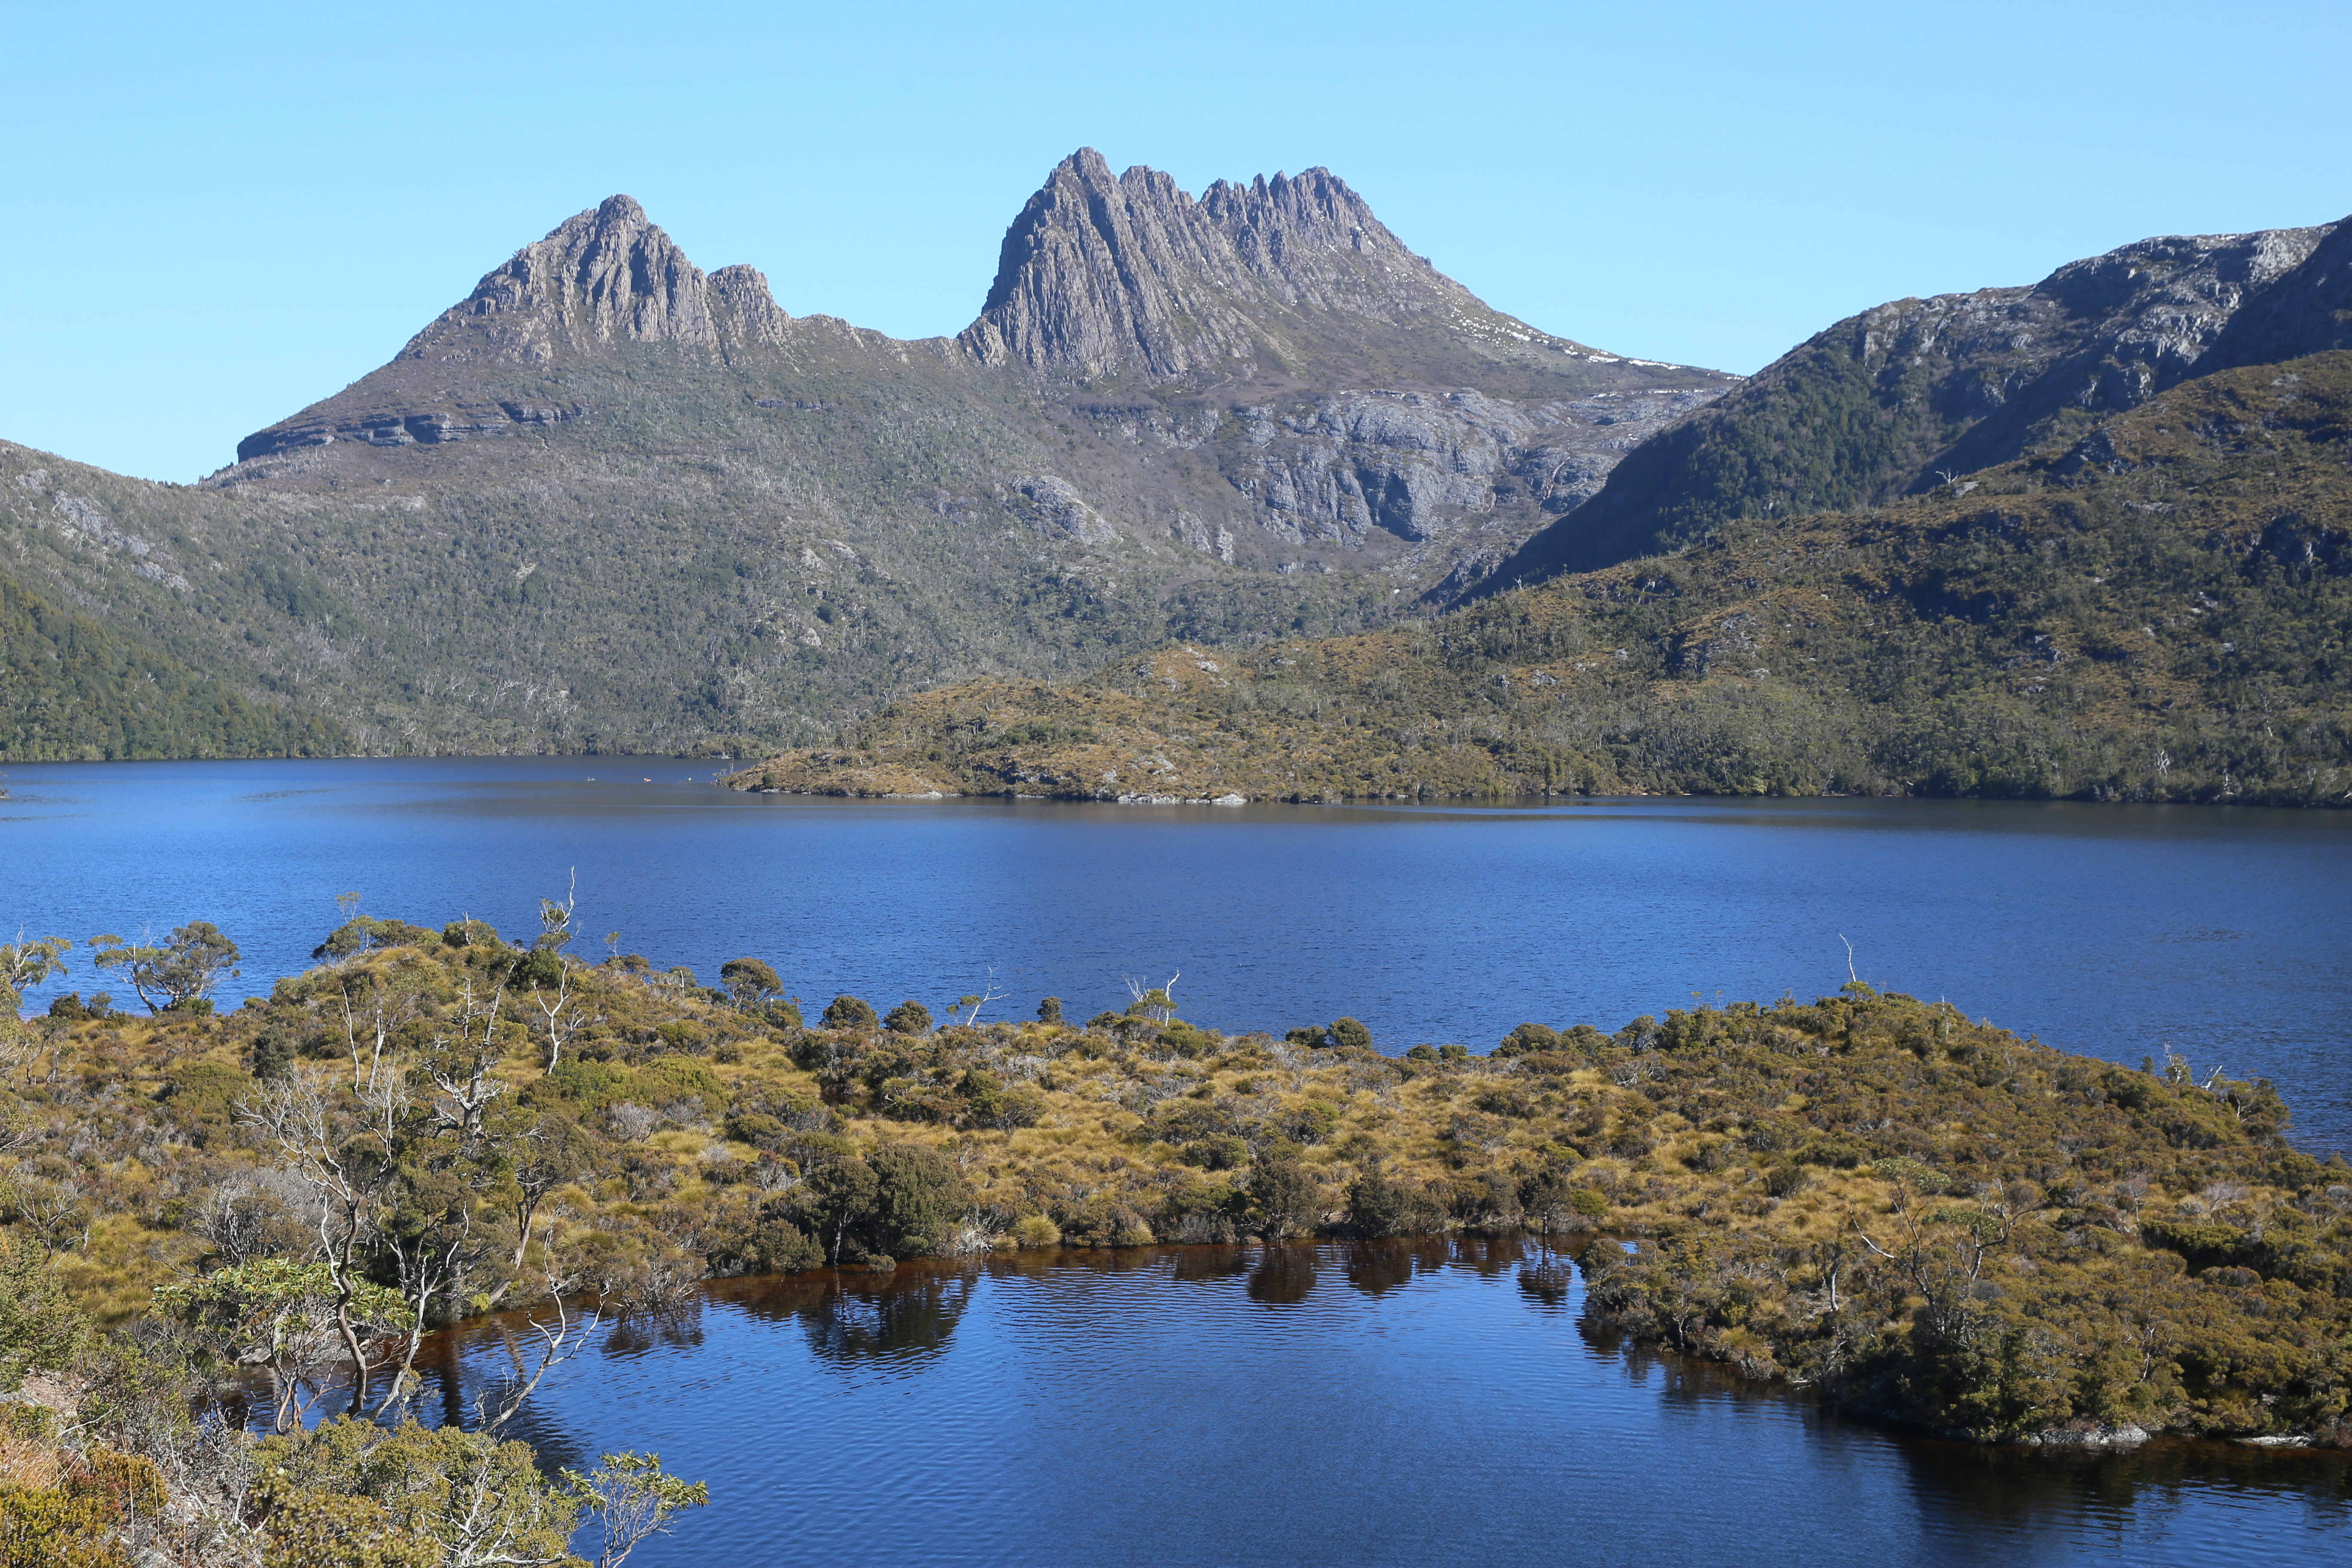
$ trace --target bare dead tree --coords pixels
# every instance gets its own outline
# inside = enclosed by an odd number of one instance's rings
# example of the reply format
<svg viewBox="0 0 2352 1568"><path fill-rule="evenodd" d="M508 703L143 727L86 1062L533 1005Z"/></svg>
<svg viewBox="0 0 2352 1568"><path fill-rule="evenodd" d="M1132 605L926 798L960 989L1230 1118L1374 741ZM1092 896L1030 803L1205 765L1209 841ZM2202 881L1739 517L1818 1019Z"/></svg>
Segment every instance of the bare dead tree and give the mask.
<svg viewBox="0 0 2352 1568"><path fill-rule="evenodd" d="M982 1011L985 1006L1005 998L1007 993L995 986L994 971L992 965L987 971L982 992L975 995L965 995L958 999L957 1007L963 1014L958 1022L966 1026L975 1024Z"/></svg>
<svg viewBox="0 0 2352 1568"><path fill-rule="evenodd" d="M548 1293L544 1307L527 1317L523 1335L507 1331L504 1342L514 1372L495 1398L487 1393L475 1402L480 1431L494 1434L512 1419L551 1372L581 1354L604 1319L607 1292L599 1285L589 1310L583 1313L574 1309L570 1299L581 1292L587 1280L563 1262L555 1245L556 1219L550 1217L541 1240L542 1276Z"/></svg>

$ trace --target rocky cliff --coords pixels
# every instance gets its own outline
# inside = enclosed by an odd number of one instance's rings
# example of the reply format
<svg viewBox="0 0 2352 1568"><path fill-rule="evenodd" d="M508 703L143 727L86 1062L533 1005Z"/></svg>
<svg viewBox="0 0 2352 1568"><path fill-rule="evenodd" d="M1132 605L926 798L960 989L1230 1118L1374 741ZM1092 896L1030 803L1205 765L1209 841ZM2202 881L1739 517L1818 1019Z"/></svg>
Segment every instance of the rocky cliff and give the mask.
<svg viewBox="0 0 2352 1568"><path fill-rule="evenodd" d="M1048 383L1114 380L1217 384L1394 381L1414 385L1492 384L1499 375L1522 391L1598 391L1620 379L1605 370L1622 360L1540 331L1491 309L1402 244L1344 182L1322 168L1242 184L1217 182L1197 202L1164 174L1139 165L1115 178L1098 153L1085 148L1057 167L1007 233L996 278L979 319L957 341L983 363L1018 365Z"/></svg>
<svg viewBox="0 0 2352 1568"><path fill-rule="evenodd" d="M2128 409L2193 375L2236 363L2267 363L2335 346L2342 341L2346 267L2341 245L2321 246L2345 229L2326 226L2234 235L2157 237L2061 268L2039 284L1891 302L1839 322L1798 347L1714 405L1694 413L1613 473L1591 500L1536 536L1486 581L1486 589L1601 565L1698 538L1727 518L1862 506L1926 491L1951 477L2009 460L2066 426Z"/></svg>

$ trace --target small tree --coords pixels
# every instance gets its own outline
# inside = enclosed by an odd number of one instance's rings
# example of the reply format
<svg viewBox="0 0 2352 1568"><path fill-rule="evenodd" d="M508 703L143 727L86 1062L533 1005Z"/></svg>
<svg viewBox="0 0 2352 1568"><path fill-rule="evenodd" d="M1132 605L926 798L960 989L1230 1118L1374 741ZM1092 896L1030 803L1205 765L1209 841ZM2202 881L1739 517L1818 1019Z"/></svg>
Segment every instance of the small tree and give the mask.
<svg viewBox="0 0 2352 1568"><path fill-rule="evenodd" d="M12 1018L21 1005L22 992L52 977L68 973L62 957L74 945L70 939L52 937L28 941L20 931L16 942L0 946L0 1005Z"/></svg>
<svg viewBox="0 0 2352 1568"><path fill-rule="evenodd" d="M90 939L100 968L122 968L150 1012L208 1010L207 997L223 979L239 976L240 953L236 943L209 921L196 921L174 929L162 945L129 945L118 936L105 934Z"/></svg>
<svg viewBox="0 0 2352 1568"><path fill-rule="evenodd" d="M586 1474L566 1468L562 1478L602 1537L594 1568L617 1568L637 1546L653 1535L667 1532L676 1513L709 1503L708 1483L689 1483L662 1471L658 1453L637 1453L604 1454L599 1469Z"/></svg>
<svg viewBox="0 0 2352 1568"><path fill-rule="evenodd" d="M1507 1058L1532 1053L1547 1053L1558 1051L1561 1043L1559 1035L1548 1026L1533 1022L1523 1022L1500 1041L1492 1053L1494 1057Z"/></svg>
<svg viewBox="0 0 2352 1568"><path fill-rule="evenodd" d="M272 1382L275 1431L284 1434L300 1429L306 1414L324 1393L324 1376L344 1360L346 1321L364 1339L383 1339L410 1326L413 1321L399 1294L369 1281L357 1284L345 1309L333 1272L326 1263L269 1258L223 1268L199 1279L158 1286L153 1295L160 1312L198 1331L233 1365L266 1369Z"/></svg>
<svg viewBox="0 0 2352 1568"><path fill-rule="evenodd" d="M1373 1036L1366 1026L1350 1016L1343 1016L1334 1020L1329 1028L1330 1037L1337 1046L1345 1048L1370 1050L1373 1048Z"/></svg>
<svg viewBox="0 0 2352 1568"><path fill-rule="evenodd" d="M1247 1186L1248 1194L1260 1215L1260 1230L1268 1241L1284 1241L1295 1236L1313 1234L1320 1223L1322 1208L1320 1190L1313 1177L1295 1160L1276 1159L1263 1162L1254 1166Z"/></svg>
<svg viewBox="0 0 2352 1568"><path fill-rule="evenodd" d="M720 979L738 1007L747 1010L755 1009L782 995L782 979L773 968L758 958L743 957L724 963L719 972Z"/></svg>
<svg viewBox="0 0 2352 1568"><path fill-rule="evenodd" d="M837 996L826 1008L822 1016L823 1026L831 1030L852 1030L871 1032L878 1028L878 1019L873 1007L863 999L845 994Z"/></svg>
<svg viewBox="0 0 2352 1568"><path fill-rule="evenodd" d="M803 1214L818 1232L818 1240L825 1247L827 1260L837 1267L850 1228L868 1219L875 1212L880 1187L875 1171L864 1160L852 1155L824 1162L814 1168L793 1194Z"/></svg>
<svg viewBox="0 0 2352 1568"><path fill-rule="evenodd" d="M933 1020L927 1007L910 997L893 1009L884 1019L884 1026L893 1033L919 1037L930 1032Z"/></svg>
<svg viewBox="0 0 2352 1568"><path fill-rule="evenodd" d="M1059 1026L1065 1023L1063 1012L1063 1000L1056 996L1046 996L1041 1002L1036 1012L1039 1023L1054 1026Z"/></svg>

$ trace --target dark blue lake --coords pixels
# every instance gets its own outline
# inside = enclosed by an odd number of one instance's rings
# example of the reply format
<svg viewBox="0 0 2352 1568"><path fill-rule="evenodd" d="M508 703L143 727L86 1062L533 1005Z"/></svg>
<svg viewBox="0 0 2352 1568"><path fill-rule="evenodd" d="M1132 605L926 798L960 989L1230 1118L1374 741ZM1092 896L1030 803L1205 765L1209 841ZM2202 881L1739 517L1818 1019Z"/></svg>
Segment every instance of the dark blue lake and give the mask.
<svg viewBox="0 0 2352 1568"><path fill-rule="evenodd" d="M1116 806L997 801L847 801L739 795L709 786L710 767L641 758L17 765L0 809L0 923L78 937L210 918L243 944L247 991L299 968L338 917L336 894L360 890L369 911L436 925L467 912L513 933L534 930L538 897L562 896L576 869L584 957L616 930L622 949L703 974L742 953L768 958L804 1001L850 991L886 1005L911 995L934 1008L996 980L1015 1016L1056 994L1076 1017L1127 1004L1122 975L1168 977L1187 1016L1230 1031L1360 1016L1385 1049L1454 1040L1483 1051L1521 1020L1618 1026L1693 1000L1827 994L1855 972L1878 986L1937 997L2055 1045L2131 1063L2175 1048L2204 1072L2274 1079L2295 1109L2299 1141L2321 1153L2352 1140L2352 813L1949 802L1610 800L1524 807Z"/></svg>
<svg viewBox="0 0 2352 1568"><path fill-rule="evenodd" d="M709 766L620 758L16 766L0 810L0 923L77 937L213 919L247 954L228 1002L301 966L352 889L373 913L436 923L468 913L520 933L576 873L585 957L613 931L621 949L711 975L728 957L767 957L803 998L947 1001L995 982L1006 1016L1056 994L1077 1016L1127 1002L1121 976L1168 977L1187 1016L1233 1031L1358 1016L1390 1050L1424 1040L1486 1047L1520 1020L1616 1026L1692 1000L1824 994L1856 973L2066 1047L2132 1063L2163 1051L2280 1084L2307 1148L2352 1146L2352 816L2240 810L1916 802L1616 800L1516 807L1115 807L991 801L848 802L737 795L710 787ZM556 1458L649 1446L719 1500L633 1562L722 1568L772 1563L1975 1563L2352 1562L2345 1459L2161 1442L2134 1456L2054 1458L1922 1442L1822 1415L1806 1399L1588 1339L1534 1252L1483 1243L1423 1248L1157 1249L902 1270L896 1279L726 1282L688 1320L618 1333L536 1402L531 1435ZM497 1363L496 1325L471 1325L448 1342L453 1387Z"/></svg>

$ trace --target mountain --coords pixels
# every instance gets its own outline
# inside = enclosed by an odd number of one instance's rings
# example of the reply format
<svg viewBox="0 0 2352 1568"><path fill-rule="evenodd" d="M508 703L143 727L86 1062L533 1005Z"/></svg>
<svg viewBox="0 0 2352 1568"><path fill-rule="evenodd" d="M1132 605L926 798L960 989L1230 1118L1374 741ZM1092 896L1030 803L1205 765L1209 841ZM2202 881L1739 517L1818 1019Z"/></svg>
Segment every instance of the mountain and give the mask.
<svg viewBox="0 0 2352 1568"><path fill-rule="evenodd" d="M751 267L700 270L633 199L615 195L514 255L373 373L241 442L236 462L195 487L150 485L0 443L0 558L28 591L208 672L249 700L335 725L368 751L724 750L812 740L915 689L973 677L1066 675L1174 637L1222 644L1378 626L1422 614L1588 495L1642 437L1735 385L1736 377L1605 354L1496 313L1406 248L1328 171L1214 186L1197 202L1147 168L1114 177L1086 150L1058 166L1013 226L980 318L958 337L901 342L824 316L791 316Z"/></svg>
<svg viewBox="0 0 2352 1568"><path fill-rule="evenodd" d="M1339 638L1281 641L1236 652L1179 644L1066 685L992 679L926 692L849 730L837 744L785 753L734 776L737 787L847 794L968 793L1175 800L1567 793L1895 794L2343 805L2352 789L2352 350L2214 372L1927 495L1845 512L1730 514L1689 549L1494 595L1435 620Z"/></svg>
<svg viewBox="0 0 2352 1568"><path fill-rule="evenodd" d="M2347 345L2352 300L2352 226L2341 225L2240 235L2156 237L2062 268L2037 285L1892 302L1843 321L1792 350L1725 398L1685 417L1614 470L1594 497L1533 537L1485 582L1484 592L1686 545L1733 518L1880 505L1997 463L2139 404L2192 376L2225 367L2275 362Z"/></svg>

